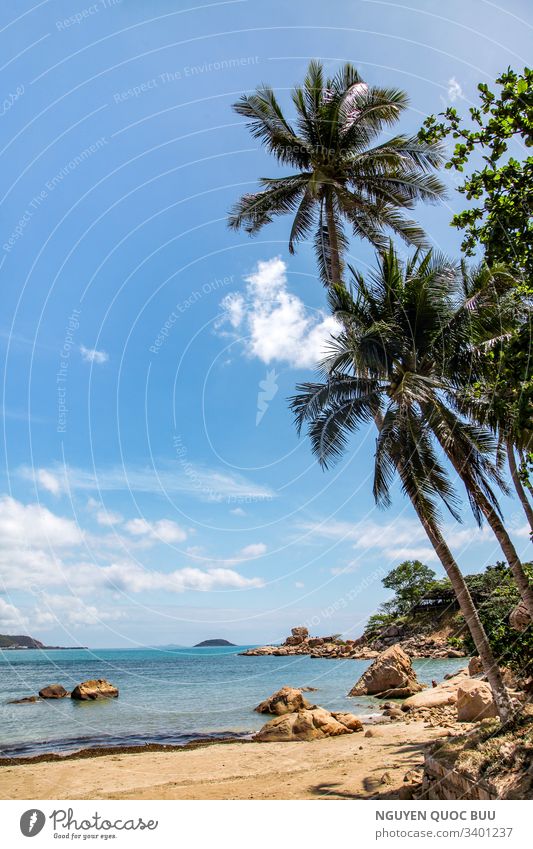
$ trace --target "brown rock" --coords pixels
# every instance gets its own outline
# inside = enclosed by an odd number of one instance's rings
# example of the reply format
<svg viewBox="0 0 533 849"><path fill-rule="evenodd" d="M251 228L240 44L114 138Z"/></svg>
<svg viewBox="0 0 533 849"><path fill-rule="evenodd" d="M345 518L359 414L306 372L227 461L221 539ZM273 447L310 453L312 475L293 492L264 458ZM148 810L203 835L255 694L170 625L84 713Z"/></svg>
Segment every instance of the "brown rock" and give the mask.
<svg viewBox="0 0 533 849"><path fill-rule="evenodd" d="M62 685L58 684L51 684L44 688L39 691L39 696L43 699L58 699L66 697L70 694Z"/></svg>
<svg viewBox="0 0 533 849"><path fill-rule="evenodd" d="M307 741L345 734L352 733L356 730L362 730L362 726L359 721L360 728L348 727L356 724L357 717L350 714L339 714L335 715L320 707L313 708L279 716L266 724L252 739L257 742L280 742ZM348 725L340 721L341 716L345 718Z"/></svg>
<svg viewBox="0 0 533 849"><path fill-rule="evenodd" d="M422 690L422 685L418 682L409 657L398 645L393 645L380 654L360 678L348 694L349 696L374 695L385 697L402 697L409 696Z"/></svg>
<svg viewBox="0 0 533 849"><path fill-rule="evenodd" d="M71 698L75 700L95 700L105 698L117 698L119 694L118 689L105 679L98 679L83 682L75 687L71 694Z"/></svg>
<svg viewBox="0 0 533 849"><path fill-rule="evenodd" d="M344 725L349 729L354 732L358 732L363 730L363 726L361 720L356 716L350 713L332 712L332 716L339 722Z"/></svg>
<svg viewBox="0 0 533 849"><path fill-rule="evenodd" d="M20 699L13 700L8 702L8 704L25 704L34 703L40 701L38 696L33 695L28 697L24 697Z"/></svg>
<svg viewBox="0 0 533 849"><path fill-rule="evenodd" d="M470 659L468 666L468 672L471 677L474 677L482 674L483 670L481 661L479 656L475 656Z"/></svg>
<svg viewBox="0 0 533 849"><path fill-rule="evenodd" d="M457 691L457 713L458 721L463 722L473 722L488 718L496 717L498 715L489 684L483 681L474 679L466 679L460 685Z"/></svg>
<svg viewBox="0 0 533 849"><path fill-rule="evenodd" d="M307 628L308 627L300 626L291 629L291 633L293 637L300 637L303 639L307 639L309 636L309 632Z"/></svg>
<svg viewBox="0 0 533 849"><path fill-rule="evenodd" d="M462 683L470 680L465 674L453 680L445 681L432 688L416 694L406 699L402 705L402 710L436 708L448 705L454 705L457 701L457 692Z"/></svg>
<svg viewBox="0 0 533 849"><path fill-rule="evenodd" d="M301 690L285 686L257 706L254 710L260 713L267 713L279 716L301 710L309 709L311 706L303 696Z"/></svg>

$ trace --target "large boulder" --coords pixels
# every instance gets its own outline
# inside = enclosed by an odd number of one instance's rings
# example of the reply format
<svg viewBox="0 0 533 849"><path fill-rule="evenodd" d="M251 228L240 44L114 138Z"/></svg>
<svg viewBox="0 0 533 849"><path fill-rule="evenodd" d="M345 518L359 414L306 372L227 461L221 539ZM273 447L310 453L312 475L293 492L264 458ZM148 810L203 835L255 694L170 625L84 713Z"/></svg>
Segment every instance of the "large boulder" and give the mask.
<svg viewBox="0 0 533 849"><path fill-rule="evenodd" d="M293 637L301 637L302 639L306 639L309 637L309 633L308 628L303 626L299 626L291 629L291 633Z"/></svg>
<svg viewBox="0 0 533 849"><path fill-rule="evenodd" d="M465 679L460 685L457 691L457 717L459 722L473 722L488 718L496 717L498 714L493 700L491 688L488 683L475 679Z"/></svg>
<svg viewBox="0 0 533 849"><path fill-rule="evenodd" d="M302 695L302 690L285 686L261 703L255 708L255 712L273 714L279 716L312 707Z"/></svg>
<svg viewBox="0 0 533 849"><path fill-rule="evenodd" d="M105 679L84 681L75 687L71 694L71 698L75 700L94 700L106 698L117 698L119 694L118 688L117 688Z"/></svg>
<svg viewBox="0 0 533 849"><path fill-rule="evenodd" d="M399 645L393 645L377 656L375 660L360 678L347 695L351 696L370 695L397 698L408 697L422 690L422 685L418 682L409 657Z"/></svg>
<svg viewBox="0 0 533 849"><path fill-rule="evenodd" d="M276 718L267 723L252 739L257 742L282 742L309 741L361 731L363 727L361 722L355 715L342 713L332 713L320 707L313 708L287 714Z"/></svg>
<svg viewBox="0 0 533 849"><path fill-rule="evenodd" d="M39 691L39 696L43 699L58 699L67 697L69 693L62 685L58 684L52 684L45 687Z"/></svg>

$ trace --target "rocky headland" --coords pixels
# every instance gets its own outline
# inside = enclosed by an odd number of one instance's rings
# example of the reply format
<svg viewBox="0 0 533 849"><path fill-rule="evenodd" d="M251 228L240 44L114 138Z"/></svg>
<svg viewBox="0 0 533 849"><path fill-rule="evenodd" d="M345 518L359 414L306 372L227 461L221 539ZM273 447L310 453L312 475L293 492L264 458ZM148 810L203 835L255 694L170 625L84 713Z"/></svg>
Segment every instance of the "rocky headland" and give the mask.
<svg viewBox="0 0 533 849"><path fill-rule="evenodd" d="M308 655L314 658L347 659L368 660L376 658L382 651L396 644L411 658L451 658L466 657L465 652L452 646L449 641L450 635L446 630L441 628L437 631L428 628L420 633L414 633L409 627L389 625L379 634L372 638L363 635L357 639L341 639L338 635L326 636L310 636L308 629L303 626L295 627L281 645L269 645L248 649L240 654L247 656L269 656Z"/></svg>

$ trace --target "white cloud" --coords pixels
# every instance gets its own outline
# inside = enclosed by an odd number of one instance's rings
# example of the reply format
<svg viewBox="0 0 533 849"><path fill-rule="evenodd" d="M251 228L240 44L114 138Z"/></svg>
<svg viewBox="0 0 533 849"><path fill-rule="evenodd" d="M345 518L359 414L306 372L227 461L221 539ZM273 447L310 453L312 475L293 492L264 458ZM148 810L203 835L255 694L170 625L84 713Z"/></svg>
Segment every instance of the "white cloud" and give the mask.
<svg viewBox="0 0 533 849"><path fill-rule="evenodd" d="M72 521L58 516L39 504L33 504L25 505L8 496L2 496L0 500L0 544L4 546L8 545L45 547L50 546L60 548L79 545L82 541L83 536L77 524Z"/></svg>
<svg viewBox="0 0 533 849"><path fill-rule="evenodd" d="M109 356L106 351L101 351L94 349L89 349L82 345L80 347L80 352L83 360L88 363L103 364L109 360Z"/></svg>
<svg viewBox="0 0 533 849"><path fill-rule="evenodd" d="M121 514L104 509L96 511L96 519L98 523L103 526L113 526L119 524L124 520Z"/></svg>
<svg viewBox="0 0 533 849"><path fill-rule="evenodd" d="M246 513L242 508L238 507L234 509L229 510L231 514L237 516L241 516L241 517L246 515Z"/></svg>
<svg viewBox="0 0 533 849"><path fill-rule="evenodd" d="M451 77L448 81L447 88L448 99L452 102L454 102L459 99L464 99L464 94L462 88L459 82L455 77Z"/></svg>
<svg viewBox="0 0 533 849"><path fill-rule="evenodd" d="M43 468L37 470L36 475L36 480L40 485L43 488L54 495L59 495L61 491L61 484L59 479L49 471Z"/></svg>
<svg viewBox="0 0 533 849"><path fill-rule="evenodd" d="M240 500L269 500L275 497L274 490L249 480L241 475L204 467L188 461L158 468L145 468L136 466L99 468L98 472L56 464L44 470L58 480L61 491L70 492L126 491L141 492L159 495L169 493L177 493L186 494L204 501L229 501L234 503ZM28 466L22 466L16 471L22 479L36 481L36 471Z"/></svg>
<svg viewBox="0 0 533 849"><path fill-rule="evenodd" d="M300 525L300 529L312 538L319 537L339 542L352 542L355 549L359 552L377 551L390 560L418 559L424 561L438 562L437 556L418 520L407 517L398 517L382 524L368 520L353 523L331 519L318 523L307 522ZM462 525L455 523L444 528L443 535L450 547L460 553L462 549L486 542L496 545L495 538L487 524L480 528L474 525ZM355 570L355 561L347 567L335 567L331 569L332 574L340 574ZM520 536L522 532L521 528L512 532L513 536Z"/></svg>
<svg viewBox="0 0 533 849"><path fill-rule="evenodd" d="M0 597L0 628L5 629L17 629L27 625L27 620L17 608Z"/></svg>
<svg viewBox="0 0 533 849"><path fill-rule="evenodd" d="M106 537L91 536L82 532L75 523L54 514L38 504L25 505L5 495L0 501L0 587L29 592L39 597L51 587L66 589L77 597L101 596L104 591L122 589L134 593L152 590L176 593L192 590L244 589L261 587L265 584L260 577L244 577L229 567L230 563L225 561L222 568L212 562L204 569L185 567L169 572L145 568L137 562L108 562L117 555L106 551ZM182 542L187 533L175 523L167 519L151 523L138 519L127 523L135 536L154 538L166 542ZM236 558L235 563L262 555L265 549L264 544L253 544L241 550ZM96 561L81 558L79 548L85 543L91 545ZM3 613L11 619L17 611L4 605ZM92 597L86 606L100 610Z"/></svg>
<svg viewBox="0 0 533 849"><path fill-rule="evenodd" d="M239 558L244 560L249 559L253 559L261 556L266 553L267 547L264 543L255 543L244 547L239 553Z"/></svg>
<svg viewBox="0 0 533 849"><path fill-rule="evenodd" d="M306 585L302 582L299 581L295 582L294 586L299 589L303 589L305 586Z"/></svg>
<svg viewBox="0 0 533 849"><path fill-rule="evenodd" d="M265 261L259 261L256 270L246 278L246 290L244 295L231 293L225 297L221 303L225 319L235 331L239 331L247 356L258 358L267 365L275 361L285 363L294 368L313 367L325 356L330 338L339 332L340 327L335 318L320 312L311 313L300 298L289 291L287 285L286 264L278 257Z"/></svg>
<svg viewBox="0 0 533 849"><path fill-rule="evenodd" d="M39 606L31 617L31 622L41 627L59 625L67 625L71 628L93 626L112 621L116 621L125 617L124 611L115 609L107 609L85 602L77 596L71 595L49 594L44 592L39 595Z"/></svg>
<svg viewBox="0 0 533 849"><path fill-rule="evenodd" d="M187 590L204 591L227 589L261 588L265 582L260 578L245 578L235 571L227 568L213 568L202 570L192 567L188 567L168 573L144 570L136 564L127 564L114 564L100 570L102 579L112 588L121 589L127 592L137 593L152 590L161 590L169 592L180 593Z"/></svg>
<svg viewBox="0 0 533 849"><path fill-rule="evenodd" d="M143 518L138 518L126 522L124 526L129 533L135 536L145 536L154 541L168 543L184 542L187 537L187 532L174 522L170 520L164 519L154 522L150 522Z"/></svg>

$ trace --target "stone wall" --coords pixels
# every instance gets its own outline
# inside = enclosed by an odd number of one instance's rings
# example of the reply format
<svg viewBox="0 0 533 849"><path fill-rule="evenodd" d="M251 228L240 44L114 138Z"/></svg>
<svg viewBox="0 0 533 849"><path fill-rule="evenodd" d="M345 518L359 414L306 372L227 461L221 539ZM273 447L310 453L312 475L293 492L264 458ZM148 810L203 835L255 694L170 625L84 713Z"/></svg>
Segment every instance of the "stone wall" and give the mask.
<svg viewBox="0 0 533 849"><path fill-rule="evenodd" d="M474 782L454 769L450 769L446 764L440 761L433 755L426 755L424 763L424 773L421 798L432 800L457 800L461 799L477 801L498 800L498 794L484 782Z"/></svg>

